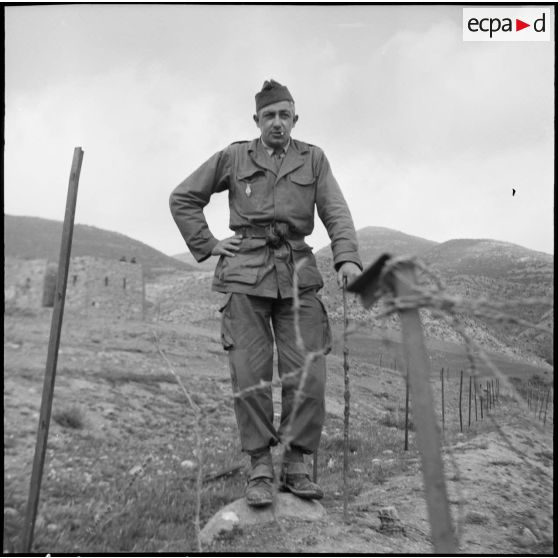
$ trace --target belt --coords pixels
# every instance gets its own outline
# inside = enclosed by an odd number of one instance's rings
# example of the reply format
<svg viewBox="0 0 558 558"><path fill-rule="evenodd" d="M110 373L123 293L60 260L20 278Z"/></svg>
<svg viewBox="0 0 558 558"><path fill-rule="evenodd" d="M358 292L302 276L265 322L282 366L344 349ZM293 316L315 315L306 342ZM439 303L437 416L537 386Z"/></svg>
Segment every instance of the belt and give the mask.
<svg viewBox="0 0 558 558"><path fill-rule="evenodd" d="M288 240L304 240L305 235L293 232L288 224L283 222L278 222L263 226L252 225L240 227L234 231L242 234L242 238L265 238L268 244L274 247L278 247Z"/></svg>

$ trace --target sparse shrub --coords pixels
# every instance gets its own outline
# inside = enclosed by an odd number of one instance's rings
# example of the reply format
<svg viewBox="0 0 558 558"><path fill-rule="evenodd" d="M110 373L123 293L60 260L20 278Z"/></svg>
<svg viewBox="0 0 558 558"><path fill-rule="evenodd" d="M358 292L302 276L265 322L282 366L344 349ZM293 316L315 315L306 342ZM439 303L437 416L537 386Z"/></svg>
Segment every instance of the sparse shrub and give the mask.
<svg viewBox="0 0 558 558"><path fill-rule="evenodd" d="M376 460L373 464L369 478L372 483L376 485L380 484L384 484L386 481L388 476L388 472L380 460Z"/></svg>
<svg viewBox="0 0 558 558"><path fill-rule="evenodd" d="M398 424L395 413L391 409L393 408L391 408L379 419L379 423L387 427L396 427L399 425Z"/></svg>
<svg viewBox="0 0 558 558"><path fill-rule="evenodd" d="M389 427L394 427L398 429L405 430L405 415L404 411L397 413L392 411L388 411L379 419L379 423L384 426ZM409 415L408 424L408 431L414 431L415 427L412 420Z"/></svg>
<svg viewBox="0 0 558 558"><path fill-rule="evenodd" d="M4 316L23 317L37 317L38 312L32 308L20 307L11 302L6 302L4 308Z"/></svg>
<svg viewBox="0 0 558 558"><path fill-rule="evenodd" d="M222 542L232 542L236 538L242 536L244 530L239 526L235 524L230 531L223 531L218 533L215 540Z"/></svg>
<svg viewBox="0 0 558 558"><path fill-rule="evenodd" d="M342 434L337 436L333 436L326 439L322 442L322 448L333 453L342 453L344 448L344 438ZM362 447L362 441L359 437L349 436L349 452L354 453L358 452Z"/></svg>
<svg viewBox="0 0 558 558"><path fill-rule="evenodd" d="M84 417L82 411L78 407L74 406L67 409L60 411L54 412L53 417L54 421L63 427L67 428L78 429L82 429L84 426Z"/></svg>
<svg viewBox="0 0 558 558"><path fill-rule="evenodd" d="M484 525L488 524L490 520L488 516L482 513L475 511L469 511L465 517L465 522L469 524Z"/></svg>

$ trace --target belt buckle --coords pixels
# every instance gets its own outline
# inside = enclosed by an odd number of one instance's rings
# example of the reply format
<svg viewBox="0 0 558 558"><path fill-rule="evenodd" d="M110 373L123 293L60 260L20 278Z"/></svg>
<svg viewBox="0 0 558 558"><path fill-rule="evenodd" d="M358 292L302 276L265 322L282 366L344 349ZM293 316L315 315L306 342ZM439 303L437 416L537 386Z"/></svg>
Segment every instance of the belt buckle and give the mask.
<svg viewBox="0 0 558 558"><path fill-rule="evenodd" d="M270 223L266 228L266 239L268 244L274 248L279 248L283 244L285 240L285 236L277 228L275 223Z"/></svg>

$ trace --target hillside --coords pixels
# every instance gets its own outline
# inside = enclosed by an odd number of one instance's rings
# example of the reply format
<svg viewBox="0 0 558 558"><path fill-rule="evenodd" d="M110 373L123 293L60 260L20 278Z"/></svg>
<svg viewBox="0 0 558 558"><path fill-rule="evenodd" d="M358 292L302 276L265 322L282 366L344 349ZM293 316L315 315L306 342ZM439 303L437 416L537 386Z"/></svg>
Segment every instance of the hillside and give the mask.
<svg viewBox="0 0 558 558"><path fill-rule="evenodd" d="M199 551L196 526L205 527L222 508L243 497L251 459L242 451L235 418L228 357L220 341L218 302L209 307L209 274L179 273L182 289L170 283L147 290L150 303L145 321L117 321L68 315L64 318L46 456L33 544L30 555L194 555ZM336 328L334 347L328 358L325 422L316 462L316 476L325 493L320 503L327 513L314 522L271 515L266 509L256 513L271 523L242 524L201 546L202 555L275 555L432 555L433 547L416 432L417 424L412 393L407 447L405 443L405 385L401 373L401 346L385 343L380 336L357 334L350 339L350 428L347 472L344 466L344 356L340 328ZM466 370L466 355L430 349L434 416L441 432L445 483L459 545L457 555L553 555L553 394L551 376L544 370L512 362L504 370L535 404L545 392L550 398L542 420L536 404L523 410L502 381L489 412L480 397L485 378L479 379L468 411L465 403L461 425L460 385L466 394L472 383L467 374L461 384L458 370ZM43 308L5 314L4 337L4 556L20 552L36 438L52 311ZM274 416L280 416L281 386L273 386ZM386 507L396 513L395 529L384 528ZM281 445L273 449L278 480ZM174 309L188 303L183 316ZM443 366L445 384L437 380ZM308 467L313 470L313 458L306 456ZM200 304L197 293L206 293Z"/></svg>
<svg viewBox="0 0 558 558"><path fill-rule="evenodd" d="M217 256L213 256L204 261L200 263L196 261L192 254L188 252L177 254L172 256L172 257L190 266L198 271L214 271L218 258Z"/></svg>
<svg viewBox="0 0 558 558"><path fill-rule="evenodd" d="M535 251L510 243L486 239L457 239L438 244L421 254L421 258L447 274L464 274L500 278L504 275L509 279L523 281L528 284L535 278L542 274L546 280L551 278L553 270L553 255Z"/></svg>
<svg viewBox="0 0 558 558"><path fill-rule="evenodd" d="M553 314L549 305L533 304L526 305L518 303L525 298L553 298L553 256L509 243L484 239L459 239L438 243L383 228L367 227L357 232L362 260L365 267L371 263L382 253L386 252L395 256L416 255L444 280L449 295L460 295L469 299L487 298L493 302L519 301L515 306L506 309L510 314L532 323L552 328ZM530 354L552 363L552 335L535 330L527 330L522 326L506 324L491 319L471 316L460 316L468 333L487 348L522 358L530 358ZM323 292L324 299L334 319L340 319L342 312L342 299L332 266L330 246L317 252L317 261L326 283ZM421 311L427 337L460 342L460 338L448 325L433 318L430 311ZM378 305L370 312L364 312L358 303L351 303L351 313L355 318L367 321L374 320L379 311ZM380 327L398 328L398 320L392 318L381 322Z"/></svg>
<svg viewBox="0 0 558 558"><path fill-rule="evenodd" d="M436 246L436 242L383 227L374 227L370 226L358 230L359 252L364 266L368 265L377 259L384 251L394 255L400 255L409 254L418 255ZM317 258L331 258L331 251L330 246L326 246L316 253Z"/></svg>
<svg viewBox="0 0 558 558"><path fill-rule="evenodd" d="M191 266L166 255L150 246L119 233L100 229L92 226L76 224L74 228L72 247L72 256L93 256L114 259L125 257L129 260L134 256L137 262L142 264L148 276L161 270L193 270ZM63 222L35 217L4 215L4 235L5 255L25 259L34 259L45 258L56 262L59 256Z"/></svg>

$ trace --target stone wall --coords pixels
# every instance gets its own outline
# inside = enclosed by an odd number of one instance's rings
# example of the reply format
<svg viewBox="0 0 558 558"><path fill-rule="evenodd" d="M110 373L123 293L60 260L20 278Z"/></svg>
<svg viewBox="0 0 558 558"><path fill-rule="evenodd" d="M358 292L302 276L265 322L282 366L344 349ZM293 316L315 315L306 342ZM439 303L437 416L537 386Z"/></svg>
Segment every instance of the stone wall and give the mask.
<svg viewBox="0 0 558 558"><path fill-rule="evenodd" d="M139 319L144 318L144 281L142 265L130 262L90 257L73 257L70 262L66 292L65 311L82 314L88 317L99 316L116 319L128 318ZM12 258L5 261L5 303L22 308L36 308L53 305L57 271L57 265L45 260L19 260Z"/></svg>
<svg viewBox="0 0 558 558"><path fill-rule="evenodd" d="M70 309L83 312L89 316L96 315L117 318L129 318L142 319L144 310L144 283L142 266L134 263L107 259L87 257L72 258L69 271L66 299L66 303Z"/></svg>
<svg viewBox="0 0 558 558"><path fill-rule="evenodd" d="M44 285L47 263L47 259L27 260L22 260L11 257L5 257L4 272L4 298L6 306L15 306L21 308L37 308L41 307L43 303Z"/></svg>

